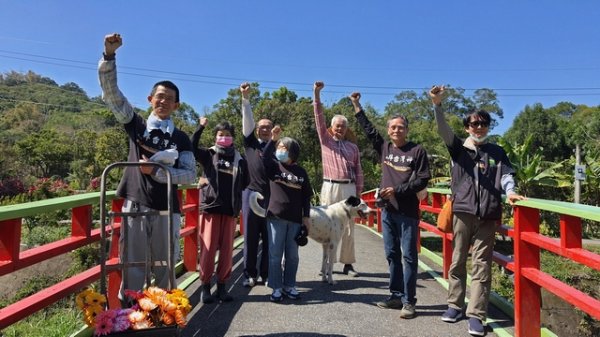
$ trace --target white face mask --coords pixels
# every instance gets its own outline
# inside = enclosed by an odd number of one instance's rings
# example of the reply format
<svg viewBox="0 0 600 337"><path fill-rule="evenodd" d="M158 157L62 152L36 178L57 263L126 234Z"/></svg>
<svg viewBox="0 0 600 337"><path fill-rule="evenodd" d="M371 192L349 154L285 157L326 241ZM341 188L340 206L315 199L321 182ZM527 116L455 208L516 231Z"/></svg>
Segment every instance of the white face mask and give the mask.
<svg viewBox="0 0 600 337"><path fill-rule="evenodd" d="M478 137L473 134L469 134L469 136L473 141L477 143L481 143L483 142L487 139L488 135L486 135L482 137Z"/></svg>

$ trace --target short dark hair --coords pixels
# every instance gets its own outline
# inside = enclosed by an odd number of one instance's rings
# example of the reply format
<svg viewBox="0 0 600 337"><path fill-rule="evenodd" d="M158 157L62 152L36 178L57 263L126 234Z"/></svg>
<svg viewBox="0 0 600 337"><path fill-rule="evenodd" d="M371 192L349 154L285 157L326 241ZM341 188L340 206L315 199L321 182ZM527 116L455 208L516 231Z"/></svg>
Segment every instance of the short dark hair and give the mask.
<svg viewBox="0 0 600 337"><path fill-rule="evenodd" d="M173 82L165 80L166 81L162 81L155 83L153 87L150 96L154 96L158 87L161 86L172 90L175 91L175 102L179 103L180 99L179 90L178 88Z"/></svg>
<svg viewBox="0 0 600 337"><path fill-rule="evenodd" d="M300 152L300 148L299 144L295 139L288 137L283 137L277 142L276 146L280 144L282 144L286 147L288 151L288 155L289 159L293 162L297 162Z"/></svg>
<svg viewBox="0 0 600 337"><path fill-rule="evenodd" d="M394 115L389 118L388 119L386 124L388 128L391 120L399 118L403 120L404 122L404 127L407 128L408 128L409 124L408 118L404 115L396 114L398 115Z"/></svg>
<svg viewBox="0 0 600 337"><path fill-rule="evenodd" d="M222 131L224 130L229 131L229 132L234 139L235 137L235 130L234 125L230 123L227 121L223 121L221 122L215 126L214 131L214 135L216 135L218 131Z"/></svg>
<svg viewBox="0 0 600 337"><path fill-rule="evenodd" d="M477 110L473 109L472 111L471 109L463 119L463 126L468 129L472 117L478 117L479 120L483 120L487 125L490 125L491 121L491 117L489 113L487 111L483 110Z"/></svg>

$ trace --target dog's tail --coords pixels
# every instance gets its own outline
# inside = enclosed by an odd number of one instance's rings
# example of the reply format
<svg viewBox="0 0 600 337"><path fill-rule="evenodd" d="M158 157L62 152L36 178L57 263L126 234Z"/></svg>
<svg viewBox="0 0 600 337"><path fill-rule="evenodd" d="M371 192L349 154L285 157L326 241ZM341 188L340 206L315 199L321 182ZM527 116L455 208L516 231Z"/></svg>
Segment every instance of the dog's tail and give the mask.
<svg viewBox="0 0 600 337"><path fill-rule="evenodd" d="M252 191L249 196L249 204L250 208L256 215L264 218L266 215L266 211L258 202L258 200L263 200L264 198L262 194L258 192L254 191Z"/></svg>

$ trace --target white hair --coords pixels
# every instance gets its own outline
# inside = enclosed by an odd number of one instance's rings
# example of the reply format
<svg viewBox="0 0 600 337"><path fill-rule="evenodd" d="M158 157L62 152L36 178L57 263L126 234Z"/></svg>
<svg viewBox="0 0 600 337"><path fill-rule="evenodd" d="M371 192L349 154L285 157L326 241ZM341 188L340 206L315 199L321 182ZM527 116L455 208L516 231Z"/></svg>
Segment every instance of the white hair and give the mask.
<svg viewBox="0 0 600 337"><path fill-rule="evenodd" d="M346 116L338 114L339 115L335 115L332 117L331 124L332 125L334 124L336 120L342 120L347 127L348 125L348 120Z"/></svg>

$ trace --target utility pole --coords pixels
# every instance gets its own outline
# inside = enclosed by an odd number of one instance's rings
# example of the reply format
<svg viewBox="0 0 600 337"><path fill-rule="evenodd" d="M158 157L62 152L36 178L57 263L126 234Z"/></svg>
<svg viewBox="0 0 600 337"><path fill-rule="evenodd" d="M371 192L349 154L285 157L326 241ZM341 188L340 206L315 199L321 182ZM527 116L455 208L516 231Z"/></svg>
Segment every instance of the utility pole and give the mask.
<svg viewBox="0 0 600 337"><path fill-rule="evenodd" d="M580 145L576 143L575 156L576 162L574 176L575 180L574 181L574 203L580 204L581 185L581 181L585 180L585 166L581 166L581 156Z"/></svg>

